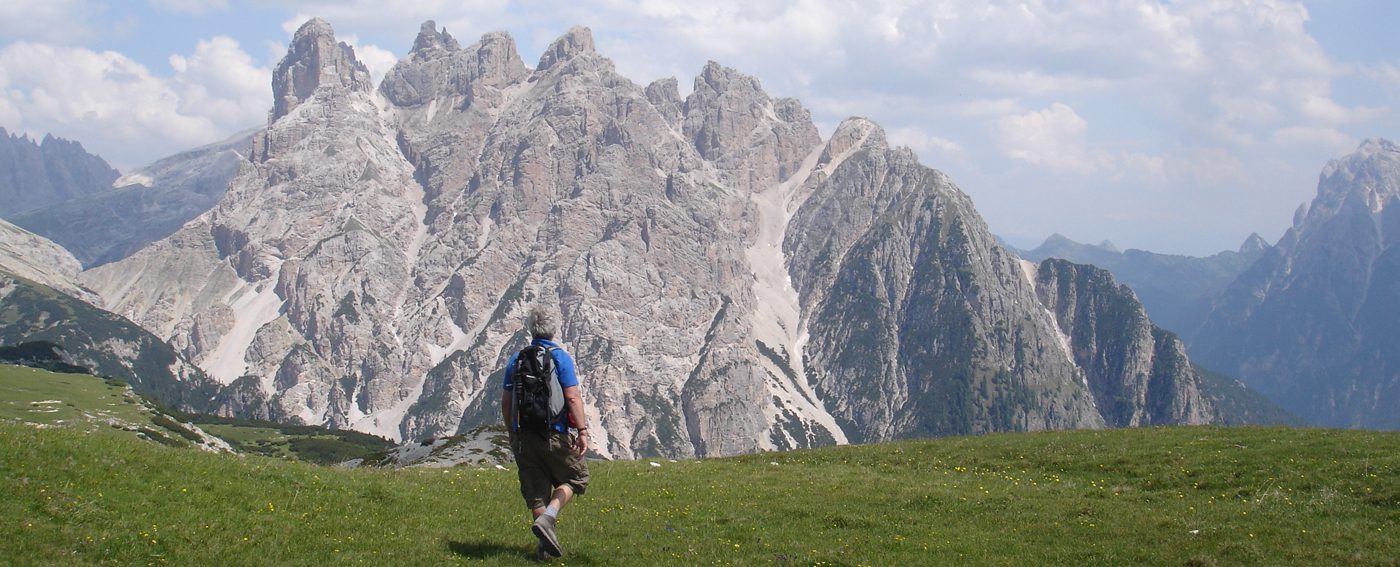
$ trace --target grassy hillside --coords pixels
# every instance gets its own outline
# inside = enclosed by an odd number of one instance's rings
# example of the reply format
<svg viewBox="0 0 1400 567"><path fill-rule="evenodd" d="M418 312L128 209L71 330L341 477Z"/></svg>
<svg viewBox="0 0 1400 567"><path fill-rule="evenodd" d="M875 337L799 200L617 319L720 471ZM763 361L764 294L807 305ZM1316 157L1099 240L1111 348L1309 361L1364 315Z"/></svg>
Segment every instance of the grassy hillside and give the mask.
<svg viewBox="0 0 1400 567"><path fill-rule="evenodd" d="M594 462L591 491L565 512L560 528L569 564L668 564L677 563L875 565L920 564L1159 564L1163 565L1318 564L1395 565L1400 551L1400 433L1252 428L1162 428L1156 429L991 435L684 462ZM16 564L451 564L475 560L507 565L528 563L534 544L512 472L497 469L343 470L254 456L240 457L174 449L118 435L109 428L88 432L0 423L0 556Z"/></svg>
<svg viewBox="0 0 1400 567"><path fill-rule="evenodd" d="M140 392L158 399L165 405L193 409L206 408L216 392L217 385L192 364L185 360L167 343L124 317L105 311L46 286L13 275L0 268L0 285L12 287L7 294L0 296L0 345L17 345L43 341L61 346L72 363L89 369L95 374L119 379L131 384Z"/></svg>
<svg viewBox="0 0 1400 567"><path fill-rule="evenodd" d="M174 447L187 448L199 445L211 445L205 437L161 411L147 399L137 394L124 382L83 374L56 373L46 370L10 365L0 365L0 422L22 423L41 428L65 427L87 432L111 429L118 435L155 442Z"/></svg>
<svg viewBox="0 0 1400 567"><path fill-rule="evenodd" d="M71 374L0 364L0 420L33 424L43 427L68 426L88 430L111 427L137 437L176 447L187 447L207 441L196 429L219 438L237 452L331 464L382 452L394 445L389 440L354 431L236 419L170 410L135 392L123 382L84 374Z"/></svg>

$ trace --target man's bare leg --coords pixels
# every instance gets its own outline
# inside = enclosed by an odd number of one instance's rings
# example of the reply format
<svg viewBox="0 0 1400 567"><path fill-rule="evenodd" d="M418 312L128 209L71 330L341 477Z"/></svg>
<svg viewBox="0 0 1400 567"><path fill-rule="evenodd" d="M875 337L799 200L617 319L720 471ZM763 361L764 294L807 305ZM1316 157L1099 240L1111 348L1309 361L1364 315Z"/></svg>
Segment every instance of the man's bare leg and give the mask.
<svg viewBox="0 0 1400 567"><path fill-rule="evenodd" d="M562 510L571 500L574 494L571 485L565 484L556 488L548 505L549 507L553 507L555 511L553 515L557 517L558 512ZM533 518L537 518L546 513L548 507L539 507L532 509Z"/></svg>
<svg viewBox="0 0 1400 567"><path fill-rule="evenodd" d="M557 556L562 555L562 549L559 545L555 529L555 523L560 510L572 499L573 491L571 485L565 484L555 488L552 498L547 507L531 509L535 519L532 529L536 536L540 539L541 549L550 555Z"/></svg>

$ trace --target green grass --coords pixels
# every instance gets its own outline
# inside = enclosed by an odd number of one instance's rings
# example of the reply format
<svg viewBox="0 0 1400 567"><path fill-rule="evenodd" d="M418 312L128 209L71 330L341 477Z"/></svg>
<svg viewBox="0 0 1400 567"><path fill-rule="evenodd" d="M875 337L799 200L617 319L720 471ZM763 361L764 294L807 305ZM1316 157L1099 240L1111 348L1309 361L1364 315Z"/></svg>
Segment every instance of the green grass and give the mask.
<svg viewBox="0 0 1400 567"><path fill-rule="evenodd" d="M87 428L110 427L112 422L132 436L139 434L157 442L178 447L201 443L199 436L179 422L193 423L208 433L223 439L237 452L326 464L338 463L377 453L393 445L391 441L358 432L245 420L174 411L132 391L123 382L84 374L59 373L12 365L0 365L0 420L36 424L44 426L75 425Z"/></svg>
<svg viewBox="0 0 1400 567"><path fill-rule="evenodd" d="M680 462L593 462L591 490L565 511L559 528L569 564L789 564L882 565L915 564L1395 565L1400 553L1400 433L1258 428L1156 428L1128 430L993 435ZM344 470L260 457L238 457L167 448L102 429L91 432L0 424L0 556L15 564L378 564L527 563L534 545L513 472L496 470Z"/></svg>
<svg viewBox="0 0 1400 567"><path fill-rule="evenodd" d="M90 421L84 414L100 418L113 418L128 422L146 424L151 422L149 413L135 395L128 395L126 385L83 374L64 374L20 366L0 365L0 420L19 421L50 425L71 424Z"/></svg>

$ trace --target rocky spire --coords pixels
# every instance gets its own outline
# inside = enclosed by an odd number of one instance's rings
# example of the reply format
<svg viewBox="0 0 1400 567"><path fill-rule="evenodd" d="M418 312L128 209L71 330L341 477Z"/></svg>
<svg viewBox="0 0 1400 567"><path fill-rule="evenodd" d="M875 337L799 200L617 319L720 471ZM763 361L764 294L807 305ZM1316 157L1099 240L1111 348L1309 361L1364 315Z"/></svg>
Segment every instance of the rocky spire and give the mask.
<svg viewBox="0 0 1400 567"><path fill-rule="evenodd" d="M554 41L542 55L537 68L539 70L545 70L561 62L566 61L580 54L595 54L593 37L590 28L582 26L575 26L558 39Z"/></svg>
<svg viewBox="0 0 1400 567"><path fill-rule="evenodd" d="M524 77L528 72L519 54L513 37L505 31L495 31L483 34L478 43L475 55L475 71L472 80L480 80L494 87L503 87Z"/></svg>
<svg viewBox="0 0 1400 567"><path fill-rule="evenodd" d="M275 69L272 82L274 98L272 121L276 121L311 96L319 86L332 85L354 90L368 91L373 87L368 69L356 59L353 49L345 43L336 41L333 30L329 24L320 18L311 18L297 30L286 55Z"/></svg>
<svg viewBox="0 0 1400 567"><path fill-rule="evenodd" d="M1238 250L1239 253L1246 254L1262 251L1269 248L1269 244L1256 232L1250 234L1247 238L1241 245Z"/></svg>
<svg viewBox="0 0 1400 567"><path fill-rule="evenodd" d="M678 81L673 77L655 80L645 88L645 93L649 101L667 121L673 127L677 126L680 121L683 103L679 96Z"/></svg>
<svg viewBox="0 0 1400 567"><path fill-rule="evenodd" d="M433 21L423 23L411 56L398 61L386 74L379 88L392 103L398 106L418 106L443 97L461 97L453 105L465 108L463 101L469 103L481 95L480 87L504 88L528 74L528 70L520 58L513 38L506 32L491 32L484 34L478 42L462 47L444 31L436 32Z"/></svg>
<svg viewBox="0 0 1400 567"><path fill-rule="evenodd" d="M414 54L434 49L444 49L452 52L461 48L458 43L444 28L438 32L435 21L427 20L421 25L419 33L415 40L412 50Z"/></svg>

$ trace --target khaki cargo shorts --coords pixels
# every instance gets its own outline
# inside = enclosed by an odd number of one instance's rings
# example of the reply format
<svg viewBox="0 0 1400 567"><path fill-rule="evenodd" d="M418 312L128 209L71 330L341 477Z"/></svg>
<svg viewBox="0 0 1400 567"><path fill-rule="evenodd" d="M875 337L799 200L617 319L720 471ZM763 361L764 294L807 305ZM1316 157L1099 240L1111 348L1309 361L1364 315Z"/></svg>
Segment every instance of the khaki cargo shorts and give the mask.
<svg viewBox="0 0 1400 567"><path fill-rule="evenodd" d="M516 434L512 448L516 461L522 496L530 509L546 507L556 487L566 484L570 485L577 496L585 492L590 479L585 457L574 452L570 434L551 431L545 436L522 432Z"/></svg>

